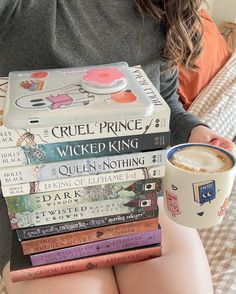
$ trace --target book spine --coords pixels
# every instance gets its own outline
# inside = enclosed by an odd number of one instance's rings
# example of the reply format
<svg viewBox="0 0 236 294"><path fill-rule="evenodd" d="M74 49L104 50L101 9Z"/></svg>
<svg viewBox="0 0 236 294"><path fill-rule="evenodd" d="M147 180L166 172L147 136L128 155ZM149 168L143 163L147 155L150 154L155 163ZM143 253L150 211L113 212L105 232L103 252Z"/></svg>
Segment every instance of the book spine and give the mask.
<svg viewBox="0 0 236 294"><path fill-rule="evenodd" d="M138 65L133 67L132 66L133 73L139 84L143 86L145 92L148 96L153 105L158 106L158 108L164 105L168 106L166 102L157 90L153 83L150 80L140 65Z"/></svg>
<svg viewBox="0 0 236 294"><path fill-rule="evenodd" d="M153 245L136 249L128 250L112 253L104 254L96 256L83 258L59 263L55 263L50 265L45 265L10 271L10 276L13 282L15 282L34 279L53 276L61 275L63 274L84 271L91 269L106 267L114 266L120 264L130 263L142 261L161 256L161 245Z"/></svg>
<svg viewBox="0 0 236 294"><path fill-rule="evenodd" d="M75 140L89 140L107 137L107 138L125 136L134 136L154 133L165 132L169 131L169 115L168 111L156 111L154 114L145 118L140 117L136 119L123 119L111 121L110 119L102 122L78 124L76 125L70 125L56 126L48 128L31 128L30 130L26 129L7 129L4 125L0 125L0 140L1 148L12 148L20 146L29 146L41 144L48 144L74 141ZM0 109L0 114L4 111Z"/></svg>
<svg viewBox="0 0 236 294"><path fill-rule="evenodd" d="M57 235L49 237L45 237L39 238L23 241L21 243L24 255L27 255L39 252L41 252L78 245L114 238L124 236L156 230L158 226L158 218L153 218L147 220L125 223L86 230L64 234Z"/></svg>
<svg viewBox="0 0 236 294"><path fill-rule="evenodd" d="M2 192L4 197L34 194L52 191L80 188L81 187L86 187L94 185L109 184L116 182L117 183L133 180L133 181L154 178L160 178L164 177L165 171L165 165L155 167L153 166L148 167L129 170L123 170L114 172L85 176L70 177L63 179L43 181L31 182L6 186L2 186Z"/></svg>
<svg viewBox="0 0 236 294"><path fill-rule="evenodd" d="M6 77L0 77L0 110L3 111L5 103L5 101L4 101L6 97L8 84L8 78ZM0 115L2 115L2 112L0 112Z"/></svg>
<svg viewBox="0 0 236 294"><path fill-rule="evenodd" d="M23 165L45 163L77 159L106 156L124 154L151 150L162 149L168 147L170 143L170 132L163 132L161 133L157 133L133 136L127 136L107 138L89 140L65 142L60 143L42 144L30 146L22 146L20 147L0 149L0 164L2 167Z"/></svg>
<svg viewBox="0 0 236 294"><path fill-rule="evenodd" d="M124 170L128 170L136 168L145 168L149 166L157 167L158 166L165 165L166 159L166 149L154 151L132 153L128 154L108 156L84 159L56 162L45 164L41 164L20 166L8 167L0 170L1 186L33 182L39 182L47 180L70 178L81 176L98 174Z"/></svg>
<svg viewBox="0 0 236 294"><path fill-rule="evenodd" d="M60 222L72 221L78 219L94 218L103 216L108 215L115 215L134 212L139 211L152 210L157 208L157 193L148 193L145 195L141 195L132 199L128 198L115 199L102 201L97 201L86 203L69 205L65 207L61 207L53 209L40 210L36 210L31 212L26 212L9 214L10 221L13 229L49 224Z"/></svg>
<svg viewBox="0 0 236 294"><path fill-rule="evenodd" d="M5 198L9 214L24 213L29 213L33 211L60 208L64 208L68 206L80 204L85 204L93 202L98 202L107 200L112 199L131 198L139 196L149 192L160 192L162 185L162 180L158 178L150 178L152 179L147 179L135 181L127 181L118 183L114 182L109 184L92 186L82 187L74 189L64 190L59 190L50 192L16 196L10 196Z"/></svg>
<svg viewBox="0 0 236 294"><path fill-rule="evenodd" d="M17 129L19 130L8 129L1 125L0 128L0 143L2 148L14 147L28 145L28 146L40 144L47 144L59 142L69 142L69 141L109 137L129 136L160 132L165 132L169 130L170 111L168 107L162 107L165 103L156 88L152 84L144 72L140 67L132 68L135 76L140 85L141 85L153 104L158 107L153 115L143 118L108 121L71 125L58 126L47 128ZM0 82L0 97L5 100L7 79L6 78ZM0 104L0 115L3 110L3 105Z"/></svg>
<svg viewBox="0 0 236 294"><path fill-rule="evenodd" d="M103 216L102 217L83 219L85 220L77 219L74 221L44 225L19 229L16 230L17 235L19 240L27 240L36 238L41 237L51 236L65 233L78 231L85 230L93 228L98 228L104 226L113 225L128 222L138 221L146 219L158 217L158 209L154 209L150 211L133 212L124 214Z"/></svg>
<svg viewBox="0 0 236 294"><path fill-rule="evenodd" d="M161 243L161 233L160 229L156 230L147 232L134 234L126 236L118 237L106 240L94 242L95 243L79 245L67 248L31 255L30 258L33 266L41 265L45 264L49 264L62 261L85 257L112 252L133 248Z"/></svg>

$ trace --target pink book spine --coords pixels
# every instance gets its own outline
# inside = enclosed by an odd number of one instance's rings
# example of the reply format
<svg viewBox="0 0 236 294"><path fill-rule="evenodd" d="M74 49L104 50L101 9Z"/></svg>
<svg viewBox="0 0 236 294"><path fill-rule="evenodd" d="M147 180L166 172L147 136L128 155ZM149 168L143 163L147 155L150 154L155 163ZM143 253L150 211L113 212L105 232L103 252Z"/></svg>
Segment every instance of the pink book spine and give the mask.
<svg viewBox="0 0 236 294"><path fill-rule="evenodd" d="M79 259L48 265L33 267L11 271L10 275L13 282L28 280L53 276L76 272L85 271L90 269L106 267L112 266L120 264L130 263L142 261L161 256L161 245L156 245L158 246L145 247L138 249L124 251L120 252L112 253Z"/></svg>
<svg viewBox="0 0 236 294"><path fill-rule="evenodd" d="M161 231L159 228L158 230L141 233L124 236L101 241L74 246L42 253L38 254L31 255L30 258L33 266L48 264L54 263L66 260L70 260L83 257L91 256L117 251L149 245L161 243Z"/></svg>

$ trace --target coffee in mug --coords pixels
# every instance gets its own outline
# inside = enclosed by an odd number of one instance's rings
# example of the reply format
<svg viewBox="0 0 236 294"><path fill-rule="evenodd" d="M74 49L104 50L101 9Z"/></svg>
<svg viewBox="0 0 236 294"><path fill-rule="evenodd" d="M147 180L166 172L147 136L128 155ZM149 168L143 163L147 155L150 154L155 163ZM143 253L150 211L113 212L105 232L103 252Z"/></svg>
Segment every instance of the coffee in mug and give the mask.
<svg viewBox="0 0 236 294"><path fill-rule="evenodd" d="M169 160L172 164L181 169L192 172L201 173L210 173L221 172L226 171L232 168L233 163L231 159L226 153L221 150L207 146L198 146L187 146L176 151Z"/></svg>
<svg viewBox="0 0 236 294"><path fill-rule="evenodd" d="M235 174L235 158L227 151L221 148L207 144L197 144L187 143L172 147L167 153L167 159L165 179L165 188L164 205L166 213L173 221L186 226L197 228L208 228L220 223L225 213L228 201L233 185Z"/></svg>

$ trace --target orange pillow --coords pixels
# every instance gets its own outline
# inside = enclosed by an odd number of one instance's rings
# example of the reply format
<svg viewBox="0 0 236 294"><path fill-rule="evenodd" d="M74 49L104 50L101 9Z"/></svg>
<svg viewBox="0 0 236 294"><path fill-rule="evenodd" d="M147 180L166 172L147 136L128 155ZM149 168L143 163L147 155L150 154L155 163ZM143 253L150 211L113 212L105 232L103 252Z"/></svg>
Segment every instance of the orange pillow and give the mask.
<svg viewBox="0 0 236 294"><path fill-rule="evenodd" d="M196 70L188 69L184 68L183 66L179 66L179 91L180 100L183 104L184 108L187 109L196 97L224 65L231 55L232 51L231 51L223 37L220 33L215 23L203 8L199 14L201 17L203 25L203 36L202 40L203 44L203 49L201 54L196 63L198 67Z"/></svg>

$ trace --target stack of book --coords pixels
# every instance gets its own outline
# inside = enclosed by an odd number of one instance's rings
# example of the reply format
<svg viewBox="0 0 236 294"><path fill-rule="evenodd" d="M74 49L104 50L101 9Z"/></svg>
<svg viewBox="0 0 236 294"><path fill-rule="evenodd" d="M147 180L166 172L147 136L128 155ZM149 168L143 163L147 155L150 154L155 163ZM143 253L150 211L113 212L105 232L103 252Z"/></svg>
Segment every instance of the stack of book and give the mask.
<svg viewBox="0 0 236 294"><path fill-rule="evenodd" d="M1 188L7 204L9 216L13 231L12 243L11 276L13 282L51 276L124 263L141 261L161 255L161 228L158 222L158 196L162 196L162 182L165 172L166 149L169 145L170 136L169 129L170 111L168 106L140 67L135 67L131 70L154 106L154 112L149 116L143 117L98 121L81 124L23 129L10 129L1 124L0 131L0 167ZM4 107L4 99L7 86L7 80L0 79L0 107Z"/></svg>

